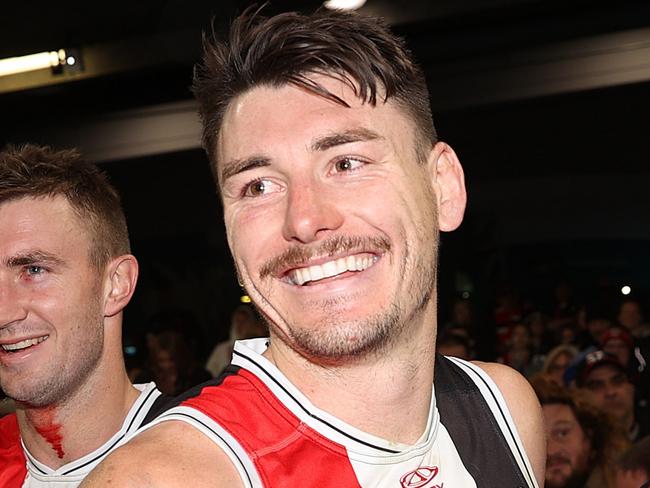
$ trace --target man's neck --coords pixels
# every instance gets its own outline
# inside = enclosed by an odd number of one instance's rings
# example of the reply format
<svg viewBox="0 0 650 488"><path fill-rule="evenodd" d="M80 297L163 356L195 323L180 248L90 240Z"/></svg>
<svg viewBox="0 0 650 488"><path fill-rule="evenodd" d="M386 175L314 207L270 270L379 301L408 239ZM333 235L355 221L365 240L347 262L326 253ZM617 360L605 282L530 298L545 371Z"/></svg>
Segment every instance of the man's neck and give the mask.
<svg viewBox="0 0 650 488"><path fill-rule="evenodd" d="M381 352L334 366L317 364L298 354L280 341L272 338L270 348L263 354L280 369L295 386L317 407L360 430L393 442L412 444L418 440L425 430L428 419L432 394L435 353L435 327L431 323L411 332L406 341Z"/></svg>
<svg viewBox="0 0 650 488"><path fill-rule="evenodd" d="M57 469L96 450L106 442L120 429L126 415L139 393L129 382L128 376L117 375L102 388L85 389L58 403L41 407L22 405L16 410L22 439L29 452L40 462L53 469Z"/></svg>

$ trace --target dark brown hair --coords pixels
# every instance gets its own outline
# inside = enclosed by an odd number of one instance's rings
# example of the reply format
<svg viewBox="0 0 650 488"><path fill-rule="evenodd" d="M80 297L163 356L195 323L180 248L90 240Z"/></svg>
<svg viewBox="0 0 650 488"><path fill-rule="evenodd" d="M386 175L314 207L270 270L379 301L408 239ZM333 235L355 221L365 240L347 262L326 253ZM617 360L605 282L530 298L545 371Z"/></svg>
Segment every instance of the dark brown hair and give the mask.
<svg viewBox="0 0 650 488"><path fill-rule="evenodd" d="M10 146L0 152L0 203L21 198L40 198L60 196L65 197L82 224L88 229L92 243L89 256L92 263L100 270L113 257L130 252L130 247L126 222L116 190L112 187L104 173L95 165L83 159L76 149L56 150L46 146L28 145L20 147Z"/></svg>
<svg viewBox="0 0 650 488"><path fill-rule="evenodd" d="M595 454L594 461L603 468L605 474L609 479L612 475L611 469L619 455L627 448L629 444L625 434L616 421L588 401L582 392L555 384L542 376L536 376L530 380L541 405L560 404L570 408L588 439L590 440L592 448Z"/></svg>
<svg viewBox="0 0 650 488"><path fill-rule="evenodd" d="M349 105L310 78L314 74L326 75L340 80L350 86L359 99L374 106L379 98L382 102L392 99L412 118L419 133L416 139L416 156L420 161L425 160L436 138L431 112L428 92L424 75L401 39L393 34L382 20L349 12L320 10L311 15L303 15L295 12L283 13L269 18L260 14L259 10L250 8L232 22L228 41L220 41L214 33L203 37L204 53L202 62L195 67L193 89L199 105L199 111L203 124L203 144L217 176L215 151L225 111L234 98L252 88L265 85L275 87L291 83L345 106Z"/></svg>

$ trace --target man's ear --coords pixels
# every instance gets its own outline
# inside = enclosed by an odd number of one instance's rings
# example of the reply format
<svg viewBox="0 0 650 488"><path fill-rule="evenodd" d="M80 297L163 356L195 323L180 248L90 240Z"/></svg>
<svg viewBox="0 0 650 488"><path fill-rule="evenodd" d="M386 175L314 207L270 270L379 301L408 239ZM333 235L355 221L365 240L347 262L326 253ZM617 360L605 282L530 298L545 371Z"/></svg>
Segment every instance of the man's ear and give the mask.
<svg viewBox="0 0 650 488"><path fill-rule="evenodd" d="M107 280L107 291L104 309L104 316L111 317L122 311L129 302L135 290L137 281L139 268L138 263L135 257L131 255L122 255L112 260L108 265L107 269L108 273Z"/></svg>
<svg viewBox="0 0 650 488"><path fill-rule="evenodd" d="M452 148L444 142L437 142L433 148L429 156L427 163L436 195L439 226L440 231L454 231L462 222L467 200L463 170L459 160Z"/></svg>

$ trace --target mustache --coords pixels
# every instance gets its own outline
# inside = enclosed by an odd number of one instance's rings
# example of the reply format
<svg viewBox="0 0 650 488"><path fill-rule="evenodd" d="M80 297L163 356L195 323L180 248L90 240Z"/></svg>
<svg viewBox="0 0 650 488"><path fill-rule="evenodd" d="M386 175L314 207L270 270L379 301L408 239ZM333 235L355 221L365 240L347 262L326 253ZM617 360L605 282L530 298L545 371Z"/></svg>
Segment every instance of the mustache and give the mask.
<svg viewBox="0 0 650 488"><path fill-rule="evenodd" d="M269 276L277 276L284 270L297 267L315 257L332 256L345 253L354 252L370 252L374 251L381 252L389 252L391 249L391 244L387 238L380 236L371 237L357 236L336 236L325 240L312 247L304 245L296 245L290 248L278 255L268 260L262 267L260 271L260 278L263 279Z"/></svg>
<svg viewBox="0 0 650 488"><path fill-rule="evenodd" d="M547 458L547 464L546 462L547 467L557 464L570 464L570 463L569 459L565 456L555 454L557 455L552 455Z"/></svg>

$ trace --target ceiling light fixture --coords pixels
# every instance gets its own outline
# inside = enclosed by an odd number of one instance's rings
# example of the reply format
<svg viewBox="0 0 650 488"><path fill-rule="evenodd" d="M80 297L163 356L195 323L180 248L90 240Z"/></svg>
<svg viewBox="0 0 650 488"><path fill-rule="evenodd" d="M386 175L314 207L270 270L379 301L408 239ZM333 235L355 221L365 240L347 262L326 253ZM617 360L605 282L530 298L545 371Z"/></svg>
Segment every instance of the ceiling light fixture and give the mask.
<svg viewBox="0 0 650 488"><path fill-rule="evenodd" d="M365 0L327 0L322 4L327 8L333 10L355 10L359 8L365 4Z"/></svg>
<svg viewBox="0 0 650 488"><path fill-rule="evenodd" d="M0 59L0 76L7 76L20 73L50 68L56 68L66 61L66 53L64 49L56 51L43 52L39 53L16 57Z"/></svg>

